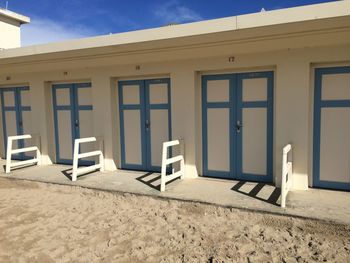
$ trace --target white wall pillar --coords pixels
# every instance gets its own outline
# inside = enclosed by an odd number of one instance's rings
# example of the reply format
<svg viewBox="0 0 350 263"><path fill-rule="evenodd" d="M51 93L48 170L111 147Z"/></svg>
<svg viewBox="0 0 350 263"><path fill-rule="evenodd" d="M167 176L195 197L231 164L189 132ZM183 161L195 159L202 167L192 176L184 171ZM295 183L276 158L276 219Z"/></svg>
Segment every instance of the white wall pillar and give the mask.
<svg viewBox="0 0 350 263"><path fill-rule="evenodd" d="M308 188L309 160L309 146L310 140L309 136L310 122L310 64L298 56L288 56L288 59L284 59L277 65L275 89L275 96L274 100L275 106L274 112L275 116L274 122L275 140L274 164L275 168L275 181L277 185L281 185L282 153L282 149L287 143L292 143L293 159L294 187L301 190Z"/></svg>
<svg viewBox="0 0 350 263"><path fill-rule="evenodd" d="M196 165L196 138L195 123L196 125L195 116L195 87L196 79L195 72L191 70L179 70L171 73L171 88L172 132L173 139L183 138L185 142L185 178L194 178L198 176Z"/></svg>
<svg viewBox="0 0 350 263"><path fill-rule="evenodd" d="M50 155L53 149L49 148L52 139L49 132L52 118L49 114L53 112L47 109L48 106L52 104L47 100L51 99L47 97L46 86L44 81L39 79L35 79L30 81L29 86L30 84L31 113L31 124L32 134L39 134L41 139L41 147L42 161L42 165L53 164Z"/></svg>
<svg viewBox="0 0 350 263"><path fill-rule="evenodd" d="M114 121L113 120L114 115L112 111L116 108L116 105L113 105L113 96L114 96L111 78L105 75L100 73L92 76L92 86L93 108L93 115L94 135L103 137L104 141L104 149L105 165L105 169L109 171L113 171L117 169L114 155L115 147L117 147L114 142L113 136L117 137L117 134L114 134L115 129L113 126Z"/></svg>

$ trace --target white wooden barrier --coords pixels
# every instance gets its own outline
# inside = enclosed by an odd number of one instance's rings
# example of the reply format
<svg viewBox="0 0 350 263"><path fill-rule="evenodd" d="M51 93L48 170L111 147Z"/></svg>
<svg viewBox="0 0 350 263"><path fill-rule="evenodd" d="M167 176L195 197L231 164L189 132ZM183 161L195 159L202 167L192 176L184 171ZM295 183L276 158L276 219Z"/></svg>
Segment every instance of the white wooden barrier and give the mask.
<svg viewBox="0 0 350 263"><path fill-rule="evenodd" d="M32 164L42 165L41 164L40 142L40 138L39 135L33 135L34 138L37 138L37 146L26 147L22 148L12 149L13 143L15 141L28 139L32 139L32 135L26 134L28 135L10 136L9 135L7 142L6 163L6 173L10 173L11 169L11 168L21 166ZM35 151L36 152L36 156L34 158L22 161L14 162L12 162L12 155L22 153L29 152L33 152Z"/></svg>
<svg viewBox="0 0 350 263"><path fill-rule="evenodd" d="M90 138L85 138L75 139L74 147L73 160L73 164L72 181L76 181L77 180L77 176L83 174L98 170L103 171L104 171L103 145L103 141L102 138L95 139L97 138L95 137L88 137ZM83 153L79 153L80 148L80 144L85 143L93 142L96 141L100 142L99 146L100 150L97 150L89 152ZM89 166L79 168L79 159L91 157L93 157L94 156L99 156L99 162L100 163Z"/></svg>
<svg viewBox="0 0 350 263"><path fill-rule="evenodd" d="M182 180L184 177L185 168L184 161L184 144L182 140L173 140L175 141L164 142L163 144L162 157L161 178L161 186L160 190L165 192L165 187L166 183L174 179L180 177ZM169 148L176 145L180 145L181 148L180 153L182 154L169 158L168 157L168 148ZM175 173L173 168L172 173L173 174L167 175L166 172L167 165L168 165L179 162L180 162L180 170Z"/></svg>
<svg viewBox="0 0 350 263"><path fill-rule="evenodd" d="M292 148L291 144L287 144L283 149L282 154L283 152L282 163L282 173L281 194L281 207L285 209L287 195L289 191L293 186L293 172L292 161L288 161L288 154L291 152Z"/></svg>

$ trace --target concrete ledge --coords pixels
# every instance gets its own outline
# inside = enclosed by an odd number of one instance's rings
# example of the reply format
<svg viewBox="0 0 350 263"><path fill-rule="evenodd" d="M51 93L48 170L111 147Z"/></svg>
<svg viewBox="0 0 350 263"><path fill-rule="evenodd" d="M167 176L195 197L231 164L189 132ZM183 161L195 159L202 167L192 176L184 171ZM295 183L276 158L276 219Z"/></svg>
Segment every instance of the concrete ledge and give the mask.
<svg viewBox="0 0 350 263"><path fill-rule="evenodd" d="M303 219L346 225L350 225L350 193L346 192L322 190L294 191L289 194L287 202L287 208L283 209L279 207L279 196L276 196L273 203L268 201L272 192L276 192L276 188L270 185L254 183L220 180L207 179L203 178L173 181L167 187L167 191L162 193L157 190L158 185L157 180L158 174L134 172L92 173L83 177L79 178L77 182L71 182L67 177L60 173L61 170L66 171L68 167L62 166L52 166L48 167L33 167L15 171L14 173L9 175L2 173L0 177L13 180L22 180L50 184L79 187L118 194L130 194L155 198L189 202L195 202L228 208L237 209L249 212L256 212L264 214L271 214L283 216L290 216Z"/></svg>

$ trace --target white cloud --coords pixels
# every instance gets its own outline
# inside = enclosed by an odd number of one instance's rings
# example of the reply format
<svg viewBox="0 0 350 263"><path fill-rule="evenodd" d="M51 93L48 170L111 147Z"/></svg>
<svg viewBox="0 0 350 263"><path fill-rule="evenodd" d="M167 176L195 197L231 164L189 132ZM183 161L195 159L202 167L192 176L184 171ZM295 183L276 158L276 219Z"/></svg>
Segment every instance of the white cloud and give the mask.
<svg viewBox="0 0 350 263"><path fill-rule="evenodd" d="M174 0L173 0L155 8L153 12L156 17L166 24L171 23L176 23L191 22L200 20L204 19L197 12L183 5L181 5L178 1Z"/></svg>
<svg viewBox="0 0 350 263"><path fill-rule="evenodd" d="M48 19L36 18L35 17L31 19L31 23L21 27L21 38L22 46L26 46L67 40L70 39L74 39L96 35L96 32L82 26L77 25L73 27Z"/></svg>

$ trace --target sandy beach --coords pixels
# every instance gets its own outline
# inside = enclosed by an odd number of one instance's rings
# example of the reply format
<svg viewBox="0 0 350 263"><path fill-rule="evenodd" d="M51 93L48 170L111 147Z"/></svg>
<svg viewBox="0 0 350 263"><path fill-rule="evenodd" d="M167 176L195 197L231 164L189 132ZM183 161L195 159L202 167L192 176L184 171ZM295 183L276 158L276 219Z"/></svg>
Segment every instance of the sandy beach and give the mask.
<svg viewBox="0 0 350 263"><path fill-rule="evenodd" d="M0 179L0 262L289 262L350 262L350 226L330 224L293 218L248 212L202 204L158 199L128 194L118 194L96 191L77 187L53 185L40 183Z"/></svg>

